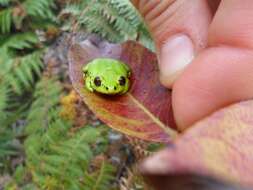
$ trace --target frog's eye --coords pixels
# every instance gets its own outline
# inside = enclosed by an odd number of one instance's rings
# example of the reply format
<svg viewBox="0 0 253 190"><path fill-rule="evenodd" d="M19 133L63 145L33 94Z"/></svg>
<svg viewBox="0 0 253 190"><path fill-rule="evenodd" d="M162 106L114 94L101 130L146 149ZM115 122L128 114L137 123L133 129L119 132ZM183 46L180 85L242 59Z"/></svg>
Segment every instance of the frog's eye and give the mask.
<svg viewBox="0 0 253 190"><path fill-rule="evenodd" d="M96 78L95 76L94 83L97 87L101 86L101 81L100 77L97 76Z"/></svg>
<svg viewBox="0 0 253 190"><path fill-rule="evenodd" d="M123 76L121 76L119 80L119 84L122 86L124 86L126 83L126 78Z"/></svg>

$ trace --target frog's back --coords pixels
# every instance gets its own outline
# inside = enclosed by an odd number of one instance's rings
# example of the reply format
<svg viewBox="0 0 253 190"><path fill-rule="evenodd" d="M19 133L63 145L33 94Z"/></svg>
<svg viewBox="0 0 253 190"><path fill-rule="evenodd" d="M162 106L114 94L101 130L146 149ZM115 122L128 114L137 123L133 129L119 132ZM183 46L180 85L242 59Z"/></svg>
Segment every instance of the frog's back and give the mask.
<svg viewBox="0 0 253 190"><path fill-rule="evenodd" d="M117 60L106 58L99 58L97 59L96 59L93 61L92 62L93 65L97 67L103 66L106 67L118 66L118 65L123 63Z"/></svg>
<svg viewBox="0 0 253 190"><path fill-rule="evenodd" d="M120 61L112 59L106 58L98 58L100 59L95 59L94 62L93 60L89 66L90 69L95 71L95 70L99 72L109 70L107 71L111 70L114 71L118 73L125 71L128 66L127 66L123 63Z"/></svg>

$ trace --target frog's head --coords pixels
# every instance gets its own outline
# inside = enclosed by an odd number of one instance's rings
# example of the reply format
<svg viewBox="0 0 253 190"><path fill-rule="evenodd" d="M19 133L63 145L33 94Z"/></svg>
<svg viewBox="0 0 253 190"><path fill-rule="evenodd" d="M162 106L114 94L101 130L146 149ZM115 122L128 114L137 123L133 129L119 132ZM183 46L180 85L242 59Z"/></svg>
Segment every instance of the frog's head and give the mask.
<svg viewBox="0 0 253 190"><path fill-rule="evenodd" d="M84 78L85 82L85 86L89 91L93 91L105 94L122 94L128 91L129 87L129 84L130 70L127 65L119 61L110 59L106 59L102 58L104 59L98 59L94 60L83 67Z"/></svg>
<svg viewBox="0 0 253 190"><path fill-rule="evenodd" d="M123 94L128 91L129 87L129 83L130 70L125 66L121 65L118 63L114 65L113 66L113 62L110 62L107 66L105 62L100 62L99 65L96 65L96 62L94 62L83 68L84 77L85 81L85 86L89 91L93 91L98 92L104 94Z"/></svg>
<svg viewBox="0 0 253 190"><path fill-rule="evenodd" d="M94 76L92 80L90 82L92 83L91 86L94 91L105 94L120 94L124 93L128 90L129 86L129 80L127 75L120 75L115 73L111 73L107 71L106 75L103 75L103 73L97 76Z"/></svg>

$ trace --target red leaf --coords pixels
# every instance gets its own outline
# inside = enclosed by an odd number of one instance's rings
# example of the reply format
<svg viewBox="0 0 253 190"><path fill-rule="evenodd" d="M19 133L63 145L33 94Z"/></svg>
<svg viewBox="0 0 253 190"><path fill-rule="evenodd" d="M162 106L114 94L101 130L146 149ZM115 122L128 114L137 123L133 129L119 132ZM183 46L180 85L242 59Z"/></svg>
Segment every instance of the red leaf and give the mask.
<svg viewBox="0 0 253 190"><path fill-rule="evenodd" d="M171 102L171 92L159 84L157 61L155 54L135 42L127 42L121 45L111 44L103 41L95 44L88 40L86 40L79 44L73 44L70 49L69 54L69 59L70 77L75 88L83 98L85 102L89 107L97 116L101 120L111 127L125 134L147 140L161 142L168 142L176 136L177 132L169 127L175 127L172 115ZM108 57L121 60L129 65L132 71L131 82L131 88L127 94L120 96L105 96L92 93L83 88L82 67L93 59L99 57Z"/></svg>
<svg viewBox="0 0 253 190"><path fill-rule="evenodd" d="M175 143L172 148L169 148L157 154L149 163L155 163L160 162L154 167L158 169L151 171L142 171L146 173L152 172L151 174L156 175L161 173L169 178L172 176L183 173L188 173L214 177L220 180L229 181L233 183L237 183L244 186L253 186L253 147L253 100L238 103L218 111L210 116L200 121L188 129ZM167 178L164 183L169 180ZM162 183L160 185L164 187Z"/></svg>

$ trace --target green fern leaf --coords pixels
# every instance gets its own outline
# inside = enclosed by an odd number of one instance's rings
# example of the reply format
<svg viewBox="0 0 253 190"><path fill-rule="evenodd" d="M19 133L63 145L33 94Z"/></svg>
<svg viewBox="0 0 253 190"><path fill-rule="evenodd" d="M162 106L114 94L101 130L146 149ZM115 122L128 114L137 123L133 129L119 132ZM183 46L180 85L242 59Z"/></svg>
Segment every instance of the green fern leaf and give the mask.
<svg viewBox="0 0 253 190"><path fill-rule="evenodd" d="M24 8L29 16L38 17L42 18L47 19L55 20L55 18L52 12L52 10L51 8L55 6L54 4L54 0L35 0L37 1L31 0L26 0L23 4Z"/></svg>
<svg viewBox="0 0 253 190"><path fill-rule="evenodd" d="M36 71L37 75L40 76L41 74L41 69L43 66L41 59L42 52L41 51L37 51L30 54L26 55L22 57L18 57L13 59L10 64L11 67L9 69L6 78L8 79L7 82L8 83L12 86L14 92L21 95L24 90L28 90L33 87L32 86L34 82L35 74L34 76L34 71Z"/></svg>
<svg viewBox="0 0 253 190"><path fill-rule="evenodd" d="M73 23L78 22L79 28L83 28L87 31L92 33L96 33L102 37L110 41L115 42L121 42L127 40L137 40L145 46L153 51L154 51L154 45L152 40L148 32L145 24L138 13L129 0L95 0L82 3L72 3L68 4L64 10L62 11L61 15L67 15L69 19L65 20L64 30L73 30Z"/></svg>
<svg viewBox="0 0 253 190"><path fill-rule="evenodd" d="M98 172L96 172L92 174L86 173L84 180L85 185L84 186L84 190L107 190L114 178L113 173L114 175L115 169L112 165L103 162Z"/></svg>
<svg viewBox="0 0 253 190"><path fill-rule="evenodd" d="M30 111L27 120L28 120L28 124L25 130L27 134L31 134L35 132L36 131L44 132L48 125L50 121L50 120L54 118L52 113L55 112L50 113L50 109L51 111L59 102L59 97L62 91L62 87L60 83L55 79L54 78L50 79L46 77L42 77L41 81L36 84L33 103L30 109Z"/></svg>
<svg viewBox="0 0 253 190"><path fill-rule="evenodd" d="M39 43L39 42L38 38L36 34L31 32L25 32L27 33L22 33L16 34L9 36L5 36L5 41L4 39L1 47L0 45L0 48L10 48L18 50L22 50L28 48L33 48L35 44Z"/></svg>
<svg viewBox="0 0 253 190"><path fill-rule="evenodd" d="M7 9L9 8L1 10L0 11L0 32L4 34L9 33L11 29L12 17L11 13L11 9Z"/></svg>

